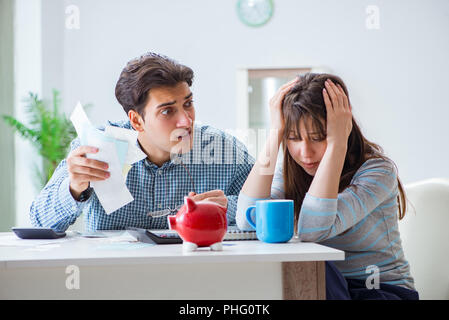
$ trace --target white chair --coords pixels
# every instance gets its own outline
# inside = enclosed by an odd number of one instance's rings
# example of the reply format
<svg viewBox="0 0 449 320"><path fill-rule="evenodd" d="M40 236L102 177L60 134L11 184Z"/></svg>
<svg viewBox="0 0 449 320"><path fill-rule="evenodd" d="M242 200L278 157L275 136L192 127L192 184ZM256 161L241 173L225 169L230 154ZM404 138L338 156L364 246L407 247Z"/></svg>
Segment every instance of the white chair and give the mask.
<svg viewBox="0 0 449 320"><path fill-rule="evenodd" d="M415 286L420 295L420 299L449 299L449 179L435 178L408 184L404 186L408 200L407 204L408 208L405 216L403 220L399 221L399 225L405 257L410 263L411 274L415 281Z"/></svg>

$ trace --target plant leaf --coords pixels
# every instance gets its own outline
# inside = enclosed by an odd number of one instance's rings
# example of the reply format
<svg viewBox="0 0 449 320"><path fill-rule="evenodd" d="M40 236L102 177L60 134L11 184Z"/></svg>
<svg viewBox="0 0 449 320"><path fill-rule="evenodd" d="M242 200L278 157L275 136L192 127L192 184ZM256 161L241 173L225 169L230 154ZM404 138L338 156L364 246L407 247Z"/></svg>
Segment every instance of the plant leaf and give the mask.
<svg viewBox="0 0 449 320"><path fill-rule="evenodd" d="M77 134L71 122L64 113L60 112L61 99L58 91L54 89L52 97L51 108L47 108L45 100L40 99L36 93L29 92L28 96L23 100L26 104L25 108L28 119L29 126L27 126L13 117L6 115L2 116L5 122L9 125L25 139L31 141L43 159L42 168L36 175L39 185L45 185L51 177L58 164L65 158L69 149L71 141L76 138Z"/></svg>
<svg viewBox="0 0 449 320"><path fill-rule="evenodd" d="M14 130L14 131L18 133L25 139L34 142L38 139L39 133L34 130L29 128L21 122L14 118L14 117L7 115L2 115L2 117L7 124L11 126Z"/></svg>

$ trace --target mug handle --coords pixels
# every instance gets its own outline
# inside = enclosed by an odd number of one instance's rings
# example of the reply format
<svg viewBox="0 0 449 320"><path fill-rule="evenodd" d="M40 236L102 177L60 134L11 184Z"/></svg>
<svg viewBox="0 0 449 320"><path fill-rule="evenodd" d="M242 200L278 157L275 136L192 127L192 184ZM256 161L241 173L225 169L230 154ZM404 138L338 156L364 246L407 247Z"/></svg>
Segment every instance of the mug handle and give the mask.
<svg viewBox="0 0 449 320"><path fill-rule="evenodd" d="M256 229L256 225L255 222L252 221L251 212L252 209L256 209L256 207L254 204L253 206L249 206L246 211L246 219L251 226L255 229Z"/></svg>

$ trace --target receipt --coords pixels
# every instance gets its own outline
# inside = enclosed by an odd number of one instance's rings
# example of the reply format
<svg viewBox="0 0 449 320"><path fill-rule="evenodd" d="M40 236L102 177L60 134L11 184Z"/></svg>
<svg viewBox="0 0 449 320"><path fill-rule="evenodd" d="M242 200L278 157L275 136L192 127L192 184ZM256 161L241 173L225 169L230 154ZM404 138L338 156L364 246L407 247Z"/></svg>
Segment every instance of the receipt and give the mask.
<svg viewBox="0 0 449 320"><path fill-rule="evenodd" d="M90 184L94 189L99 200L107 214L109 214L120 208L134 200L123 179L122 170L123 166L119 158L119 154L117 148L117 143L123 143L125 152L127 149L128 142L124 141L110 141L114 139L105 136L103 137L97 134L92 134L91 132L86 135L87 145L97 147L99 151L94 154L87 154L88 158L94 159L108 163L109 167L110 176L108 179L101 181L92 181Z"/></svg>
<svg viewBox="0 0 449 320"><path fill-rule="evenodd" d="M96 147L99 151L93 154L86 154L88 158L94 159L108 163L110 175L108 179L101 181L93 181L90 183L106 213L110 214L134 200L126 185L126 175L132 167L132 164L145 158L147 156L136 146L137 137L137 133L132 130L121 128L117 128L109 126L103 131L97 129L92 125L84 111L79 101L70 118L81 141L81 145L86 145Z"/></svg>
<svg viewBox="0 0 449 320"><path fill-rule="evenodd" d="M128 142L127 149L126 160L125 158L123 169L123 174L126 182L126 177L129 171L132 167L131 164L132 164L146 158L146 154L137 146L137 139L138 133L137 131L113 126L106 126L105 131L106 135L113 138L125 140Z"/></svg>

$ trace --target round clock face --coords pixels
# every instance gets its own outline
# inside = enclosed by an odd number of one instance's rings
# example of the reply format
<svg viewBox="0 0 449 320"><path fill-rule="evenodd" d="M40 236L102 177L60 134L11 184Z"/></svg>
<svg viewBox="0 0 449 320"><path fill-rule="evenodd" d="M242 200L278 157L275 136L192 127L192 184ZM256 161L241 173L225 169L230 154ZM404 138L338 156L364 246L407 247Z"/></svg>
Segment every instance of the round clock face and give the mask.
<svg viewBox="0 0 449 320"><path fill-rule="evenodd" d="M274 5L272 0L239 0L237 4L237 12L240 20L244 23L250 26L255 27L263 25L268 22L271 17L273 13Z"/></svg>

